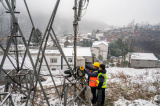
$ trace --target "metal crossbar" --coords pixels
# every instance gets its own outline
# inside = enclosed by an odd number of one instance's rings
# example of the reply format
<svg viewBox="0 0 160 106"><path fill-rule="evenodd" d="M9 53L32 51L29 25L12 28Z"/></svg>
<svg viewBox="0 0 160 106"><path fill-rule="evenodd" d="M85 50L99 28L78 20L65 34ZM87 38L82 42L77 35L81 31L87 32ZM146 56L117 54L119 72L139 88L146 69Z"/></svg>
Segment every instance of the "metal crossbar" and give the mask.
<svg viewBox="0 0 160 106"><path fill-rule="evenodd" d="M15 106L14 105L14 104L12 100L12 96L11 93L7 92L3 92L5 93L0 93L0 96L4 95L5 97L2 102L1 102L0 106L3 106L5 102L9 99L10 103L9 101L9 105ZM5 96L5 95L6 95L7 96Z"/></svg>
<svg viewBox="0 0 160 106"><path fill-rule="evenodd" d="M61 0L57 0L54 7L44 34L41 41L39 40L38 35L31 16L26 0L24 0L24 2L30 21L32 25L32 30L31 30L28 43L27 43L25 38L20 27L16 18L14 8L13 10L15 0L12 0L10 4L9 0L5 0L10 13L12 18L12 23L13 21L16 26L12 27L11 36L8 42L6 49L2 47L1 47L4 52L0 67L0 72L3 71L3 66L7 56L8 58L14 67L17 72L23 70L24 63L26 59L27 54L28 56L30 61L33 69L33 75L29 74L30 78L30 87L28 87L27 78L26 80L27 75L10 75L6 78L13 80L12 77L14 77L18 76L19 80L21 79L21 81L13 81L13 83L17 83L17 88L21 90L19 91L24 94L27 97L26 104L24 105L28 106L28 103L30 99L34 100L37 90L36 90L38 82L43 93L44 98L48 106L50 106L50 104L48 100L47 95L44 89L41 81L39 76L41 71L43 60L45 63L52 81L56 91L59 98L64 96L64 106L73 104L76 100L78 98L85 104L91 106L90 96L88 86L86 79L83 83L83 87L81 89L77 87L77 84L80 84L79 79L76 74L76 42L78 21L77 14L77 0L75 0L74 12L75 18L74 23L73 21L74 31L74 41L75 39L74 48L74 66L73 70L68 62L66 57L60 45L56 35L52 26L55 18L60 1ZM45 51L47 46L47 41L50 36L53 42L56 46L66 63L68 67L71 74L71 78L64 77L63 89L62 92L59 91L53 77L47 60L45 55ZM22 63L20 67L19 65L19 60L18 55L17 40L15 35L14 37L14 33L15 33L18 28L18 30L20 34L21 35L16 37L21 37L26 49L22 58ZM35 36L38 41L39 47L38 53L36 59L34 64L29 48L29 45L33 36ZM12 60L8 57L10 47L12 42L14 39L15 36L15 41L14 41L16 49L16 57L17 67L13 64ZM74 99L68 104L67 104L67 100L68 90L71 90L74 94ZM80 97L80 94L85 91L83 90L87 90L88 103L83 99L85 98ZM23 80L26 84L26 90L27 94L26 95L24 90L23 92L21 88L24 88L23 83L22 85ZM8 93L5 100L8 100L6 99L12 100L11 96L11 93ZM70 84L74 85L74 89L70 88L69 87ZM33 94L32 99L31 96L33 90ZM68 82L67 84L65 81L66 79ZM22 79L19 77L23 76L23 78ZM41 58L41 61L39 61L39 58ZM31 89L35 88L34 89L34 90Z"/></svg>

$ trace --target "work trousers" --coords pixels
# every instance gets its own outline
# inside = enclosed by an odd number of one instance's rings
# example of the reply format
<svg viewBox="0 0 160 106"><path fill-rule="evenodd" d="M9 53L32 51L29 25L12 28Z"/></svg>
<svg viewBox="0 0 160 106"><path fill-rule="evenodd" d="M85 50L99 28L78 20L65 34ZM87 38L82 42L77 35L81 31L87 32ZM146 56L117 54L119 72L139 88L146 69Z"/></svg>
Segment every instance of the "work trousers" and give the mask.
<svg viewBox="0 0 160 106"><path fill-rule="evenodd" d="M91 87L91 91L93 99L92 97L92 104L96 103L97 99L96 91L96 87Z"/></svg>
<svg viewBox="0 0 160 106"><path fill-rule="evenodd" d="M98 90L98 97L97 106L104 106L105 94L105 88L102 88Z"/></svg>

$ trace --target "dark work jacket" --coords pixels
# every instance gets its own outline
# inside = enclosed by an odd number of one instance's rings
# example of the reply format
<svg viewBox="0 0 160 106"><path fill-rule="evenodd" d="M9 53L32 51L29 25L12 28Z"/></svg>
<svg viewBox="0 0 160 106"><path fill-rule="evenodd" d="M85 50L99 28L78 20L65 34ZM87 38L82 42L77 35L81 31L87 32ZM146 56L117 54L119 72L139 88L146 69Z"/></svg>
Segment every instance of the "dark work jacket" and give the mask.
<svg viewBox="0 0 160 106"><path fill-rule="evenodd" d="M101 88L103 84L104 78L101 74L99 77L99 84L97 88L98 90L101 89ZM106 74L106 69L104 70L99 70L98 73L101 73Z"/></svg>
<svg viewBox="0 0 160 106"><path fill-rule="evenodd" d="M85 70L86 73L89 77L97 77L98 76L98 72L95 72L95 71L100 71L98 69L94 69L88 65L85 65L85 68L89 69L89 71ZM90 71L92 71L90 72ZM93 73L94 72L94 73Z"/></svg>
<svg viewBox="0 0 160 106"><path fill-rule="evenodd" d="M89 71L85 70L85 72L88 75L88 82L90 77L97 77L98 76L98 72L95 72L95 71L100 71L98 69L94 69L88 65L85 65L85 68L89 69ZM91 71L91 72L90 71ZM94 73L93 72L94 72Z"/></svg>

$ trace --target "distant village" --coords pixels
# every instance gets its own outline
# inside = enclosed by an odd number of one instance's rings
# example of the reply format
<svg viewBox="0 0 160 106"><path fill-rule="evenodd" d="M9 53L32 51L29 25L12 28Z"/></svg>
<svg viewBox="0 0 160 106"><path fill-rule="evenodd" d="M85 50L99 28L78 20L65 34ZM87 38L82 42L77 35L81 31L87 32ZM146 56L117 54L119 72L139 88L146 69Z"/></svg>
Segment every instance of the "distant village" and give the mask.
<svg viewBox="0 0 160 106"><path fill-rule="evenodd" d="M157 56L156 57L154 53L142 52L137 52L134 50L135 36L137 37L142 36L136 32L142 30L141 27L135 26L133 27L128 27L112 29L106 31L100 30L93 30L92 32L84 34L78 34L77 37L77 66L85 66L85 64L91 64L96 61L103 63L108 67L124 67L143 68L153 68L160 67L160 61ZM51 70L61 70L66 69L68 68L66 63L62 57L61 54L53 42L51 38L50 37L47 43L47 48L45 51L45 55L49 63L48 63ZM57 36L62 49L70 65L73 67L74 59L74 38L73 34L66 34L63 36ZM34 61L35 60L38 53L39 47L38 43L37 42L33 36L31 44L30 42L29 48L30 46L30 51ZM160 31L160 27L152 26L146 26L148 27L143 27L143 30L152 30L152 31L156 30ZM10 64L9 60L6 60L7 64L4 65L4 69L10 70L14 67ZM23 44L19 44L18 47L21 51L20 54L24 56L25 50L25 48ZM14 52L12 52L15 48L13 45L10 49L10 55L11 57L15 55ZM27 56L26 63L26 67L31 67L31 62L30 64L29 59ZM3 54L2 50L1 52L0 50L0 60L2 60ZM45 63L41 65L44 66L41 70L46 70L45 67ZM38 60L41 61L41 58ZM14 58L12 58L13 60L14 62ZM21 59L21 57L18 58Z"/></svg>

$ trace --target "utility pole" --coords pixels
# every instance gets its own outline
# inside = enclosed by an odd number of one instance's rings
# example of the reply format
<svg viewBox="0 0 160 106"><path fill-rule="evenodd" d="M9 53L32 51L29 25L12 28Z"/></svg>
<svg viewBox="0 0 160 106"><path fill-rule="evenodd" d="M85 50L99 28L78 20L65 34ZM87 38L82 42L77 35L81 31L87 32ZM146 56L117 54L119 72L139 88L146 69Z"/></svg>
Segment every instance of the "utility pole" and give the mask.
<svg viewBox="0 0 160 106"><path fill-rule="evenodd" d="M19 53L18 46L18 40L17 39L18 35L18 31L17 24L14 20L13 22L13 19L11 15L11 33L14 37L14 41L12 42L14 42L15 50L12 52L15 52L16 56L16 58L17 70L15 71L19 72L20 68L19 70L19 55L18 51ZM17 13L15 12L16 6L16 0L11 0L11 6L13 7L11 7L14 13ZM16 28L15 29L15 30L12 29Z"/></svg>
<svg viewBox="0 0 160 106"><path fill-rule="evenodd" d="M76 71L76 63L77 57L76 59L77 53L77 46L76 48L77 42L77 37L78 31L77 30L78 22L77 9L77 0L75 0L74 3L74 8L73 6L74 14L74 19L73 23L74 31L74 71Z"/></svg>

